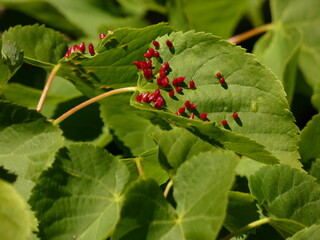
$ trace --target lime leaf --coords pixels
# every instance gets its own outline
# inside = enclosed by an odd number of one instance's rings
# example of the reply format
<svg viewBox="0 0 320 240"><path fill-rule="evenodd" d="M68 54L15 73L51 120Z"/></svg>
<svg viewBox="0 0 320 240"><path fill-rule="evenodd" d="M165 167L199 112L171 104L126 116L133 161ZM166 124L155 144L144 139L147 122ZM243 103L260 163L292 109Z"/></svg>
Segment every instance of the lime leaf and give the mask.
<svg viewBox="0 0 320 240"><path fill-rule="evenodd" d="M184 83L179 84L183 92L175 93L174 97L169 97L168 92L173 90L172 85L160 90L165 103L160 110L155 108L153 104L138 103L135 98L140 93L153 92L159 87L153 78L148 81L140 74L138 90L131 99L131 104L138 108L155 112L170 122L187 129L213 144L230 149L248 157L264 163L273 163L277 162L271 153L283 163L297 167L301 166L297 149L298 129L294 123L294 119L288 108L288 104L281 84L270 71L256 61L253 56L245 53L245 51L209 34L189 32L185 33L178 32L159 38L160 47L159 51L162 61L169 63L170 68L166 74L171 84L177 77L185 77ZM179 109L184 106L186 100L196 105L196 109L185 109L185 113L176 116ZM157 78L161 64L153 60L153 75ZM207 120L212 121L204 123L200 118L200 113L207 113ZM216 73L221 73L225 83L220 84ZM166 45L166 40L170 40L174 45L170 50ZM195 84L195 90L188 87L191 79ZM188 119L193 111L195 120ZM223 128L222 121L227 120L227 125ZM233 115L234 111L239 115L234 120Z"/></svg>
<svg viewBox="0 0 320 240"><path fill-rule="evenodd" d="M6 41L7 42L4 42L0 41L1 56L0 63L0 73L1 71L0 80L0 93L2 93L3 89L7 82L15 73L20 67L23 61L23 54L20 49L15 43Z"/></svg>
<svg viewBox="0 0 320 240"><path fill-rule="evenodd" d="M286 240L286 238L291 236L297 232L305 228L306 226L295 221L287 219L283 219L275 218L274 217L270 219L270 225L273 226Z"/></svg>
<svg viewBox="0 0 320 240"><path fill-rule="evenodd" d="M62 34L55 31L49 28L44 27L36 24L31 26L23 26L23 27L19 25L11 28L4 32L2 37L3 41L10 41L15 43L24 53L24 61L30 64L48 69L51 69L59 60L64 54L67 49L67 41Z"/></svg>
<svg viewBox="0 0 320 240"><path fill-rule="evenodd" d="M162 165L169 172L174 175L179 166L185 161L191 157L200 153L208 151L216 148L198 137L186 130L182 128L175 128L170 131L165 131L159 132L152 134L152 135L159 146L159 158Z"/></svg>
<svg viewBox="0 0 320 240"><path fill-rule="evenodd" d="M283 66L283 61L289 60L290 56L294 56L296 47L298 47L298 65L310 86L315 87L319 81L320 77L320 55L319 34L317 34L320 21L317 9L320 9L320 2L316 0L309 0L305 1L295 0L284 0L282 1L277 0L273 1L270 1L273 20L272 27L266 34L267 36L271 36L269 48L265 49L263 55L271 55L273 52L273 60L269 59L269 61L264 63L272 67ZM277 43L281 43L278 39L282 39L281 42L285 43L282 48L278 48L279 51L274 51ZM297 45L298 41L297 33L300 34L301 42L300 46ZM290 83L291 79L287 79L283 81ZM261 47L267 46L263 42ZM308 13L307 16L303 13Z"/></svg>
<svg viewBox="0 0 320 240"><path fill-rule="evenodd" d="M31 190L41 173L52 164L56 152L63 144L63 140L60 129L48 122L46 120L42 115L33 110L28 110L27 108L5 102L0 102L0 165L18 176L15 186L20 194L26 199L28 199Z"/></svg>
<svg viewBox="0 0 320 240"><path fill-rule="evenodd" d="M281 81L287 94L288 101L291 102L294 94L297 66L297 62L299 50L301 46L302 40L301 33L297 30L289 30L289 31L285 28L281 28L279 27L263 38L255 45L254 52L257 56L260 62L271 68Z"/></svg>
<svg viewBox="0 0 320 240"><path fill-rule="evenodd" d="M230 36L235 28L238 22L245 12L247 5L247 0L243 0L235 1L231 0L217 1L211 1L209 2L205 0L195 1L179 0L177 4L176 1L171 1L170 7L175 7L169 11L169 18L174 20L169 22L180 30L187 30L184 26L186 24L181 21L176 21L180 14L185 17L180 17L180 19L184 19L187 21L188 27L187 29L194 29L200 31L210 32L216 35L226 38Z"/></svg>
<svg viewBox="0 0 320 240"><path fill-rule="evenodd" d="M115 88L123 86L131 86L135 85L137 80L136 67L132 62L143 59L143 55L148 48L149 44L156 38L172 31L172 29L167 24L161 23L162 24L154 25L140 29L126 28L116 29L113 33L106 36L95 48L96 55L92 56L86 54L82 55L76 54L67 59L62 59L61 63L61 67L58 73L61 76L72 81L81 91L89 97L99 94L103 92L101 89Z"/></svg>
<svg viewBox="0 0 320 240"><path fill-rule="evenodd" d="M128 171L125 165L102 149L89 144L71 144L68 148L64 148L60 150L52 167L42 174L37 185L34 189L30 202L40 222L39 228L40 234L47 239L91 239L100 240L105 239L109 236L117 221L120 209L121 194L128 180Z"/></svg>
<svg viewBox="0 0 320 240"><path fill-rule="evenodd" d="M286 239L288 240L317 240L319 238L320 232L320 225L314 225L312 226L304 229L298 232L293 236L289 238Z"/></svg>
<svg viewBox="0 0 320 240"><path fill-rule="evenodd" d="M276 165L274 166L268 166L261 168L253 175L249 177L249 185L251 193L256 197L259 205L264 211L264 215L293 220L305 226L311 226L312 224L316 224L320 222L320 218L318 213L320 209L320 186L316 183L316 179L299 170L283 165Z"/></svg>
<svg viewBox="0 0 320 240"><path fill-rule="evenodd" d="M306 162L309 160L320 157L320 131L319 127L320 123L320 114L318 114L313 116L312 120L309 121L306 126L301 132L301 140L299 143L299 151L301 155L301 160L302 162Z"/></svg>
<svg viewBox="0 0 320 240"><path fill-rule="evenodd" d="M161 167L159 162L158 159L158 148L154 148L147 151L135 158L121 159L127 166L130 172L130 178L132 181L138 179L139 175L139 174L136 161L140 161L144 176L148 178L152 178L154 180L160 185L164 184L169 178L169 177L165 170Z"/></svg>
<svg viewBox="0 0 320 240"><path fill-rule="evenodd" d="M210 239L215 239L222 225L227 207L228 191L232 184L234 175L234 169L239 159L234 154L224 151L218 152L209 152L198 154L182 164L174 178L174 197L177 204L176 210L166 201L157 184L152 180L141 180L134 183L127 191L121 212L121 216L111 240L122 239Z"/></svg>
<svg viewBox="0 0 320 240"><path fill-rule="evenodd" d="M224 226L231 232L232 232L243 227L248 224L259 219L258 209L255 202L255 198L251 195L246 193L231 191L229 193L229 200L226 219L225 218Z"/></svg>
<svg viewBox="0 0 320 240"><path fill-rule="evenodd" d="M156 182L152 179L148 179L146 180L142 179L131 184L124 196L125 198L121 210L120 219L116 226L115 231L110 240L141 239L159 239L171 232L177 218L178 217L173 208L166 200L163 195L163 193ZM182 239L179 232L177 232L174 239Z"/></svg>
<svg viewBox="0 0 320 240"><path fill-rule="evenodd" d="M315 159L314 163L313 161L311 167L309 171L309 174L314 177L318 180L318 183L320 183L320 158L316 158L318 159Z"/></svg>
<svg viewBox="0 0 320 240"><path fill-rule="evenodd" d="M146 151L156 147L155 143L150 135L154 132L161 131L161 126L152 123L154 116L149 116L143 112L129 105L130 99L131 94L121 94L104 99L101 103L100 109L101 111L101 116L105 125L110 129L112 133L115 137L117 141L120 140L123 146L122 147L119 143L119 147L124 149L124 151L128 151L128 156L137 156Z"/></svg>
<svg viewBox="0 0 320 240"><path fill-rule="evenodd" d="M20 240L26 240L31 235L32 227L32 219L31 214L27 208L27 204L24 199L20 196L13 186L4 181L0 179L0 223L0 232L1 240L13 240L11 239Z"/></svg>

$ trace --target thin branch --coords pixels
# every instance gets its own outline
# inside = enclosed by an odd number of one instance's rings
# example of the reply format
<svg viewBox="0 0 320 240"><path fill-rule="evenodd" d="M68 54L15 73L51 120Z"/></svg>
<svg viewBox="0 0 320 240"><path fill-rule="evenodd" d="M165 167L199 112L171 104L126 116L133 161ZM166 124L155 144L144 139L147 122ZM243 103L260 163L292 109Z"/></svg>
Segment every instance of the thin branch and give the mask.
<svg viewBox="0 0 320 240"><path fill-rule="evenodd" d="M135 158L135 160L136 166L138 170L139 176L143 176L144 174L144 173L141 163L141 159L139 157Z"/></svg>
<svg viewBox="0 0 320 240"><path fill-rule="evenodd" d="M58 64L56 65L55 65L51 72L45 85L40 98L37 107L36 111L40 112L42 108L46 97L48 93L50 87L56 74L62 65Z"/></svg>
<svg viewBox="0 0 320 240"><path fill-rule="evenodd" d="M137 90L137 87L128 87L126 88L122 88L109 91L97 96L90 99L78 105L66 112L62 115L56 119L52 121L54 125L58 125L60 123L68 117L79 110L85 107L102 99L107 97L121 93L129 92L133 92Z"/></svg>
<svg viewBox="0 0 320 240"><path fill-rule="evenodd" d="M236 236L244 232L257 227L270 222L270 218L265 218L252 222L249 224L237 230L222 238L219 240L228 240L235 236Z"/></svg>
<svg viewBox="0 0 320 240"><path fill-rule="evenodd" d="M164 191L164 197L166 198L168 195L170 191L172 186L173 186L173 179L170 179L170 180L167 185Z"/></svg>
<svg viewBox="0 0 320 240"><path fill-rule="evenodd" d="M229 42L237 44L242 42L248 39L257 35L265 32L272 28L273 28L274 25L272 24L267 24L256 28L252 29L248 31L234 36L228 39Z"/></svg>

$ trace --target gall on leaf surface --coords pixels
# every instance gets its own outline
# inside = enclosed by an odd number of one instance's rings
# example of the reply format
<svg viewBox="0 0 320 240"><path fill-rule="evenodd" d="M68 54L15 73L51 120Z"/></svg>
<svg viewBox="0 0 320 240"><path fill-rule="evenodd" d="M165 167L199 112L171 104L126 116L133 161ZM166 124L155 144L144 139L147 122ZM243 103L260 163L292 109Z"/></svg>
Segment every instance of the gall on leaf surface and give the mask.
<svg viewBox="0 0 320 240"><path fill-rule="evenodd" d="M145 179L132 183L125 194L120 219L111 240L154 239L174 239L178 240L195 239L210 240L215 239L221 227L225 217L228 199L228 190L230 189L234 179L235 169L239 159L236 155L228 151L220 151L213 152L204 152L194 156L180 166L173 180L174 185L173 196L177 205L175 210L164 197L163 193L156 182L151 179Z"/></svg>
<svg viewBox="0 0 320 240"><path fill-rule="evenodd" d="M62 131L57 127L48 122L45 117L33 110L4 101L0 101L0 166L12 173L16 174L18 177L14 184L15 187L22 196L26 199L28 199L32 188L42 172L50 166L54 160L54 155L63 144L64 140L62 136Z"/></svg>
<svg viewBox="0 0 320 240"><path fill-rule="evenodd" d="M276 163L278 159L282 163L300 168L301 164L298 160L299 156L297 149L298 129L294 122L293 116L289 109L282 85L271 71L257 62L253 55L247 54L244 49L237 47L210 34L190 32L185 33L177 32L156 39L161 46L165 45L165 40L170 39L174 44L174 49L170 50L167 47L160 47L159 52L163 62L168 62L171 70L167 76L171 81L177 77L186 76L186 81L193 80L197 84L197 89L189 89L183 85L183 94L176 94L174 100L164 92L172 90L169 88L161 90L166 105L160 110L156 110L150 105L135 102L135 96L141 92L153 91L159 86L154 82L146 81L141 75L138 84L139 90L132 96L131 105L144 110L154 111L169 122L185 128L216 146L225 147L250 158L265 163ZM186 116L176 116L175 114L186 101L190 101L197 106L194 111L190 110ZM154 61L154 73L157 77L161 64ZM202 112L206 112L209 122L202 121L199 116ZM221 73L225 80L225 84L220 84L216 74ZM194 120L187 119L192 111L195 115ZM222 127L221 120L227 120L228 126ZM232 113L238 113L238 119L233 119Z"/></svg>
<svg viewBox="0 0 320 240"><path fill-rule="evenodd" d="M134 86L137 80L136 67L132 62L144 60L144 55L147 51L151 42L156 38L172 31L171 27L166 24L162 23L161 24L149 26L145 28L136 29L134 28L123 28L114 30L112 34L107 35L95 48L95 55L91 57L89 53L82 55L75 55L67 59L63 59L60 61L61 67L57 74L69 80L82 92L88 97L92 97L105 91L101 89L115 88L127 86Z"/></svg>
<svg viewBox="0 0 320 240"><path fill-rule="evenodd" d="M107 238L113 230L119 216L122 192L129 178L129 173L125 164L121 162L103 149L90 144L83 144L72 144L67 148L62 148L56 156L56 160L51 168L44 172L39 179L39 182L33 190L30 203L40 223L39 227L40 235L46 239L55 239L64 240L76 238L77 239L83 239L102 240Z"/></svg>

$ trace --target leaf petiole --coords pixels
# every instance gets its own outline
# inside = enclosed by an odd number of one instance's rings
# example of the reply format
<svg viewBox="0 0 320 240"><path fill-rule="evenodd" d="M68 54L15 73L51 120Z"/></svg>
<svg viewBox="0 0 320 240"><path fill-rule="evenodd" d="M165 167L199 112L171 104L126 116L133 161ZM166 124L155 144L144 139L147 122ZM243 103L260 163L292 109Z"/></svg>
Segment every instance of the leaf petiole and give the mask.
<svg viewBox="0 0 320 240"><path fill-rule="evenodd" d="M167 197L173 185L173 179L170 179L170 180L166 186L165 190L164 191L164 197Z"/></svg>
<svg viewBox="0 0 320 240"><path fill-rule="evenodd" d="M91 104L107 97L121 93L129 92L133 92L137 90L137 87L125 87L127 88L122 88L113 90L103 93L84 102L78 105L66 112L56 119L52 121L54 126L59 124L68 117L79 110Z"/></svg>
<svg viewBox="0 0 320 240"><path fill-rule="evenodd" d="M239 229L238 229L224 237L219 240L228 240L235 236L236 236L244 232L257 227L261 226L261 225L269 223L271 221L270 218L265 218L252 222L245 226Z"/></svg>
<svg viewBox="0 0 320 240"><path fill-rule="evenodd" d="M47 95L54 78L59 69L60 69L61 65L62 64L59 64L55 65L51 72L45 85L40 98L36 109L39 113L40 112L43 106L43 104Z"/></svg>
<svg viewBox="0 0 320 240"><path fill-rule="evenodd" d="M272 24L267 24L250 30L234 36L228 39L229 42L237 44L242 42L248 39L257 35L265 32L269 30L270 29L272 29L274 25Z"/></svg>

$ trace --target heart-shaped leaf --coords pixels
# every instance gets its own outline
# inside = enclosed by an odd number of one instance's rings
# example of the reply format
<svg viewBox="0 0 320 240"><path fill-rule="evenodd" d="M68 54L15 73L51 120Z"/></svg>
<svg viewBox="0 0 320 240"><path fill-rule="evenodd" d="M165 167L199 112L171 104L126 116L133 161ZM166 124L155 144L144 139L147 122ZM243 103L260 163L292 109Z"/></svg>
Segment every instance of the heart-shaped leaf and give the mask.
<svg viewBox="0 0 320 240"><path fill-rule="evenodd" d="M0 179L0 223L1 221L0 228L0 232L1 240L13 240L11 239L20 240L25 240L29 238L31 234L32 228L32 218L25 201L10 184L7 183Z"/></svg>
<svg viewBox="0 0 320 240"><path fill-rule="evenodd" d="M28 110L27 108L6 102L0 102L0 165L18 176L15 186L19 192L25 199L29 198L30 192L40 174L52 164L56 152L63 144L63 139L61 135L61 130L47 121L42 115L33 110Z"/></svg>
<svg viewBox="0 0 320 240"><path fill-rule="evenodd" d="M298 232L293 236L289 238L286 239L289 240L318 240L320 233L320 225L314 225L312 226L304 229Z"/></svg>
<svg viewBox="0 0 320 240"><path fill-rule="evenodd" d="M235 167L239 159L232 153L225 151L217 151L215 152L206 152L195 156L182 164L173 180L174 182L174 191L173 195L178 207L175 209L166 201L156 182L150 179L137 181L127 191L121 212L121 216L111 240L123 239L187 239L215 239L222 225L225 215L229 190L233 181Z"/></svg>
<svg viewBox="0 0 320 240"><path fill-rule="evenodd" d="M140 74L138 90L132 97L131 102L135 107L145 110L154 111L168 121L182 127L186 128L214 145L230 149L248 157L264 163L274 163L278 161L267 152L270 152L283 163L298 167L302 166L298 160L299 155L297 151L298 129L293 122L293 117L288 108L288 104L281 84L270 71L258 63L252 55L246 54L243 49L236 47L209 34L190 32L184 33L179 32L156 39L160 44L160 58L153 60L152 68L144 68L145 73ZM152 103L148 104L142 100L137 102L136 98L139 93L152 93L159 88L163 100L161 106ZM154 77L150 78L145 72L151 69ZM167 46L167 39L173 43L172 47ZM165 75L169 78L169 85L164 79ZM191 79L196 85L190 86Z"/></svg>
<svg viewBox="0 0 320 240"><path fill-rule="evenodd" d="M101 148L88 144L73 144L68 147L60 150L52 167L41 175L38 185L34 188L30 202L40 222L40 235L47 239L73 239L71 238L102 240L107 238L113 230L119 216L122 191L127 183L129 175L125 164L109 154Z"/></svg>
<svg viewBox="0 0 320 240"><path fill-rule="evenodd" d="M272 26L265 36L265 38L256 45L261 51L257 51L258 57L262 59L264 63L272 68L278 76L278 77L284 81L284 85L290 87L294 77L293 75L286 76L285 72L289 66L290 67L291 59L297 54L298 67L302 70L303 74L310 86L312 86L314 89L319 82L320 76L320 50L318 28L320 21L318 11L320 7L320 2L317 0L309 0L305 1L295 0L275 0L270 1L273 20ZM290 71L296 71L296 66L295 68ZM291 89L288 93L291 95Z"/></svg>
<svg viewBox="0 0 320 240"><path fill-rule="evenodd" d="M0 61L0 73L1 71L0 80L0 93L2 93L4 87L7 82L15 73L20 67L23 61L23 52L21 52L20 48L13 42L8 42L10 41L4 42L0 41L1 56Z"/></svg>
<svg viewBox="0 0 320 240"><path fill-rule="evenodd" d="M301 132L301 140L299 143L299 151L301 155L301 161L306 162L313 159L318 158L320 157L320 131L319 127L320 123L320 114L317 114L310 120L306 126Z"/></svg>
<svg viewBox="0 0 320 240"><path fill-rule="evenodd" d="M44 26L40 26L36 24L31 26L20 26L20 25L10 28L4 32L2 37L3 41L9 41L13 42L18 45L20 49L24 51L24 61L30 64L41 67L47 69L51 69L63 56L67 48L67 41L64 36L60 33Z"/></svg>
<svg viewBox="0 0 320 240"><path fill-rule="evenodd" d="M296 221L296 222L306 226L310 226L320 222L320 218L318 213L320 210L320 186L316 183L316 179L299 170L283 165L277 165L273 166L267 166L260 169L253 175L249 179L249 185L251 193L256 197L259 205L263 210L265 215L280 218L292 220Z"/></svg>
<svg viewBox="0 0 320 240"><path fill-rule="evenodd" d="M95 55L75 53L68 58L64 58L60 61L61 66L59 70L58 75L70 80L85 94L89 97L102 93L102 88L115 88L123 86L131 86L136 84L137 79L136 68L133 62L137 60L141 60L151 41L158 37L173 31L167 24L161 23L162 24L154 25L141 29L125 28L117 29L112 33L107 35L95 48Z"/></svg>

